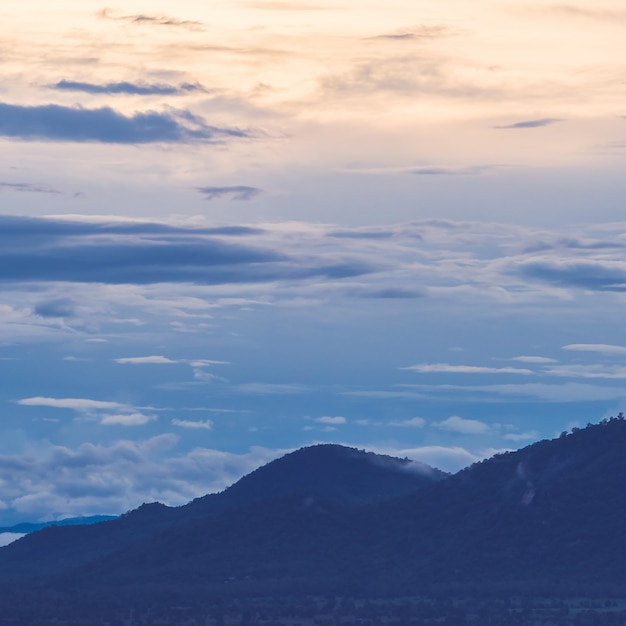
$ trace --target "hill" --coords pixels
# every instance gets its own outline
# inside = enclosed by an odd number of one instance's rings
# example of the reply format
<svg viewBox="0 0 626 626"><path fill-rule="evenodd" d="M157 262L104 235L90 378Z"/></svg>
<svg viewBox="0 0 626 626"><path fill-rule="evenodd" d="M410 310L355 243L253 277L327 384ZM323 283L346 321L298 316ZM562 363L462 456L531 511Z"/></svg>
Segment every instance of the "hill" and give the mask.
<svg viewBox="0 0 626 626"><path fill-rule="evenodd" d="M0 571L5 592L17 593L14 583L21 582L21 597L87 598L94 604L114 597L121 606L201 606L208 598L269 596L283 598L313 594L351 594L363 597L468 594L473 597L503 594L557 594L602 593L626 598L626 489L626 423L622 416L508 453L501 454L451 476L407 462L335 446L323 446L299 450L255 471L222 493L199 499L177 510L148 504L120 519L87 527L48 528L0 550Z"/></svg>

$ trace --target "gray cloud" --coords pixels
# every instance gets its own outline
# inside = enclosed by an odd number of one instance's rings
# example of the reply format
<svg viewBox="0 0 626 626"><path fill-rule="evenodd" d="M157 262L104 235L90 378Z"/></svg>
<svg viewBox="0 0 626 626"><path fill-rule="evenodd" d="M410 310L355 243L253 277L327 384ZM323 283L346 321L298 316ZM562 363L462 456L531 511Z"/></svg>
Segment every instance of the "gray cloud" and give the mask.
<svg viewBox="0 0 626 626"><path fill-rule="evenodd" d="M57 195L63 193L55 189L47 186L34 183L18 183L0 182L0 192L5 191L40 193L52 194Z"/></svg>
<svg viewBox="0 0 626 626"><path fill-rule="evenodd" d="M443 175L443 176L460 175L478 175L489 169L492 166L473 166L475 167L457 168L449 168L433 167L421 168L409 170L409 173L416 175L438 176Z"/></svg>
<svg viewBox="0 0 626 626"><path fill-rule="evenodd" d="M187 83L183 83L177 86L160 83L133 83L125 81L101 84L75 81L62 80L51 86L52 89L63 91L83 92L93 94L105 94L114 95L118 94L133 95L179 95L195 91L204 91L204 89L200 84Z"/></svg>
<svg viewBox="0 0 626 626"><path fill-rule="evenodd" d="M127 116L108 107L94 109L74 108L55 105L25 106L0 103L0 136L26 140L138 144L159 142L172 143L207 142L214 143L229 139L251 137L250 132L234 128L220 128L208 125L205 120L186 111L173 110L162 112L150 111Z"/></svg>
<svg viewBox="0 0 626 626"><path fill-rule="evenodd" d="M385 288L365 288L356 290L352 290L352 294L362 298L385 299L405 299L424 298L427 294L425 291L411 288L395 287L387 287Z"/></svg>
<svg viewBox="0 0 626 626"><path fill-rule="evenodd" d="M70 299L64 298L60 298L52 300L44 301L37 304L34 308L34 312L35 314L45 318L50 318L71 317L74 313L75 308L73 303Z"/></svg>
<svg viewBox="0 0 626 626"><path fill-rule="evenodd" d="M249 186L237 185L239 186L225 186L221 187L217 186L199 187L196 189L205 196L205 199L209 200L218 199L224 197L228 197L233 200L244 201L250 200L262 193L262 190L258 188Z"/></svg>
<svg viewBox="0 0 626 626"><path fill-rule="evenodd" d="M410 41L436 39L451 35L450 29L444 25L424 25L415 28L394 33L388 33L369 38L375 40Z"/></svg>
<svg viewBox="0 0 626 626"><path fill-rule="evenodd" d="M123 21L138 25L143 25L167 27L176 27L194 31L200 31L204 30L204 25L201 21L187 20L182 20L175 17L164 15L137 14L123 15L117 14L109 8L106 8L97 13L100 18L118 21Z"/></svg>
<svg viewBox="0 0 626 626"><path fill-rule="evenodd" d="M522 276L565 287L571 287L596 291L612 291L621 292L626 291L626 263L619 261L585 260L568 260L564 261L545 258L543 259L530 260L519 265L517 270Z"/></svg>
<svg viewBox="0 0 626 626"><path fill-rule="evenodd" d="M40 218L0 217L0 281L54 281L115 284L145 284L181 282L200 284L252 283L324 277L334 279L361 275L375 271L375 266L361 259L333 254L321 256L291 256L273 249L232 242L216 235L230 233L230 229L183 229L154 224L102 224Z"/></svg>
<svg viewBox="0 0 626 626"><path fill-rule="evenodd" d="M494 128L499 129L518 129L535 128L547 126L564 120L557 118L542 118L540 119L528 120L515 123L507 125L502 125L494 126Z"/></svg>

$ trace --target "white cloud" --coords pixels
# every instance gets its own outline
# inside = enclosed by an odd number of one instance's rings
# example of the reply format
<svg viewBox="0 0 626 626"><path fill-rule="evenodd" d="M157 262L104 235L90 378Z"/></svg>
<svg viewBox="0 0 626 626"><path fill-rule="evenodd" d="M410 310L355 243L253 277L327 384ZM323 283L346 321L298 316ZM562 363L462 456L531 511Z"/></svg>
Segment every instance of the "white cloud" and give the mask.
<svg viewBox="0 0 626 626"><path fill-rule="evenodd" d="M0 533L0 547L6 546L15 541L21 538L26 535L19 533Z"/></svg>
<svg viewBox="0 0 626 626"><path fill-rule="evenodd" d="M139 413L122 413L120 414L100 416L101 424L106 425L138 426L147 424L147 423L156 419L156 416Z"/></svg>
<svg viewBox="0 0 626 626"><path fill-rule="evenodd" d="M199 448L183 453L176 452L177 437L171 433L139 441L121 440L109 445L86 443L74 448L63 446L51 446L13 455L0 455L0 472L4 480L0 482L0 498L9 507L3 513L4 519L38 521L93 514L118 514L147 502L159 501L172 506L182 505L194 498L222 490L249 472L291 450L273 449L254 447L241 454Z"/></svg>
<svg viewBox="0 0 626 626"><path fill-rule="evenodd" d="M442 430L464 434L485 434L491 431L491 427L487 424L478 420L464 419L457 416L452 416L440 422L433 423L433 426Z"/></svg>
<svg viewBox="0 0 626 626"><path fill-rule="evenodd" d="M32 397L23 399L17 401L18 404L26 406L37 406L66 409L81 411L102 410L123 408L127 406L116 402L101 401L81 398L60 398L38 397Z"/></svg>
<svg viewBox="0 0 626 626"><path fill-rule="evenodd" d="M270 395L274 394L278 395L287 394L297 394L304 393L309 390L306 386L294 384L280 384L258 383L246 383L237 385L236 389L245 393L265 395Z"/></svg>
<svg viewBox="0 0 626 626"><path fill-rule="evenodd" d="M152 356L137 357L133 357L119 358L113 360L120 364L174 364L179 362L166 357L157 355Z"/></svg>
<svg viewBox="0 0 626 626"><path fill-rule="evenodd" d="M445 363L423 363L401 368L399 369L424 373L449 373L472 374L513 374L530 375L534 373L533 371L526 369L508 367L498 368L478 366L458 365L453 365Z"/></svg>
<svg viewBox="0 0 626 626"><path fill-rule="evenodd" d="M507 433L502 437L506 440L516 442L535 440L539 438L539 434L536 430L520 433Z"/></svg>
<svg viewBox="0 0 626 626"><path fill-rule="evenodd" d="M346 424L347 422L346 418L342 416L323 416L313 420L319 423L331 425L339 425Z"/></svg>
<svg viewBox="0 0 626 626"><path fill-rule="evenodd" d="M415 417L410 419L397 421L392 421L389 423L391 426L404 427L408 427L423 428L426 424L426 420L420 417Z"/></svg>
<svg viewBox="0 0 626 626"><path fill-rule="evenodd" d="M173 425L184 428L193 429L202 429L211 430L214 425L213 421L207 419L207 420L198 421L188 420L172 419L171 422Z"/></svg>
<svg viewBox="0 0 626 626"><path fill-rule="evenodd" d="M475 451L471 451L465 448L458 446L434 446L423 446L412 448L397 448L372 446L367 448L373 451L402 458L408 458L448 472L456 472L474 463L490 457L497 453L505 450L492 448Z"/></svg>
<svg viewBox="0 0 626 626"><path fill-rule="evenodd" d="M194 367L201 367L217 365L228 365L231 363L227 361L212 360L204 359L199 359L195 360L189 360L185 361L191 366Z"/></svg>
<svg viewBox="0 0 626 626"><path fill-rule="evenodd" d="M557 361L551 358L538 356L519 356L511 359L511 360L521 362L535 364L545 364L556 363Z"/></svg>
<svg viewBox="0 0 626 626"><path fill-rule="evenodd" d="M615 367L599 365L560 365L544 369L545 373L554 376L576 378L599 379L626 379L626 367Z"/></svg>
<svg viewBox="0 0 626 626"><path fill-rule="evenodd" d="M577 351L582 351L599 353L607 355L624 356L626 355L626 346L613 345L609 344L570 344L561 347L562 350Z"/></svg>

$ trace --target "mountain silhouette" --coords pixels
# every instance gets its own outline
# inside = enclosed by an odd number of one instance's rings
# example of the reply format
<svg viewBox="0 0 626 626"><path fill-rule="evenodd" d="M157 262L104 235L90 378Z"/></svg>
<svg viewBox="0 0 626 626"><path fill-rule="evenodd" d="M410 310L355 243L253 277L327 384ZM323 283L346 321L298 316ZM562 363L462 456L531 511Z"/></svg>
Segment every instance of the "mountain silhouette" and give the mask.
<svg viewBox="0 0 626 626"><path fill-rule="evenodd" d="M0 571L5 603L16 588L26 601L31 594L89 598L98 603L113 597L124 606L161 601L195 606L206 597L238 596L247 597L342 593L370 597L462 593L475 595L501 593L574 594L596 590L619 594L626 586L626 423L621 416L516 451L500 454L451 476L423 465L338 446L316 446L299 450L256 470L222 493L200 498L176 510L159 504L145 505L117 520L84 527L47 528L0 549Z"/></svg>

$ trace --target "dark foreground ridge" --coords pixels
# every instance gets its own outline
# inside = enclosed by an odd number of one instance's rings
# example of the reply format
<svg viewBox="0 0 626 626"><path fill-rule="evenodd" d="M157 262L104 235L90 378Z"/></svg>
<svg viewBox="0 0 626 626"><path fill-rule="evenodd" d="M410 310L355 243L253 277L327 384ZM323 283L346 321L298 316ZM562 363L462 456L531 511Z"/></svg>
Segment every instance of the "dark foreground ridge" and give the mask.
<svg viewBox="0 0 626 626"><path fill-rule="evenodd" d="M119 615L184 606L200 611L237 599L349 596L362 598L425 597L571 596L599 594L604 597L626 598L626 422L620 416L511 453L501 454L451 476L427 466L338 446L318 446L302 449L260 468L222 493L201 498L175 510L158 504L145 505L117 520L86 526L45 528L0 550L0 615L9 615L19 607L37 606L50 617L70 606Z"/></svg>

